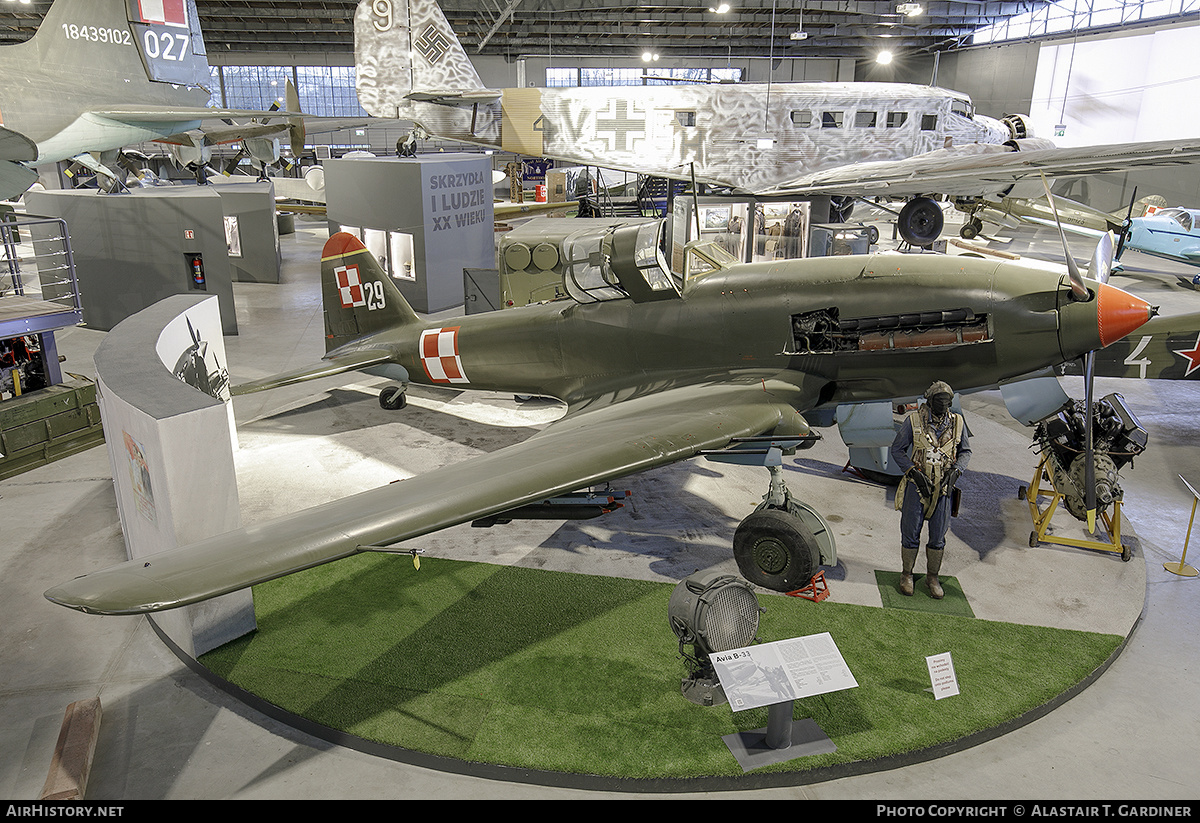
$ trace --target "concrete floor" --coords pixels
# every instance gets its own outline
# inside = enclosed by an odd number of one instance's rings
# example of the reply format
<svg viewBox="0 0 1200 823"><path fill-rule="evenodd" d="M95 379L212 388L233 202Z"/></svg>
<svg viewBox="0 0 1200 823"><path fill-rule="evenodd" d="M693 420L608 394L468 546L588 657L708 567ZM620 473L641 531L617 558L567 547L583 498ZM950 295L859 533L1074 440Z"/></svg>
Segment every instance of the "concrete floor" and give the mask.
<svg viewBox="0 0 1200 823"><path fill-rule="evenodd" d="M1121 390L1151 434L1151 449L1123 473L1125 534L1135 548L1134 559L1048 545L1028 548L1029 512L1015 488L1029 481L1036 461L1028 432L1008 417L996 392L965 400L975 455L964 485L964 513L952 526L944 572L960 579L977 617L1118 633L1130 637L1126 650L1097 682L1044 718L974 748L917 765L811 785L688 797L779 799L1194 799L1200 796L1197 662L1200 658L1200 579L1182 579L1162 569L1182 552L1192 499L1177 475L1200 480L1200 445L1194 421L1200 390L1196 382L1099 380L1098 393ZM327 744L263 716L202 681L170 653L143 618L89 617L48 604L41 592L64 579L125 559L106 451L95 449L0 483L0 516L7 527L0 548L0 589L6 609L0 629L0 797L35 800L43 784L65 707L74 700L99 696L105 713L87 796L97 800L224 798L566 799L646 797L502 782L431 771ZM374 399L379 381L353 374L237 399L239 495L246 525L521 440L561 412L554 404L414 387L407 410L385 413ZM459 527L412 542L430 557L451 557L675 582L698 568L736 569L728 547L736 522L757 503L766 487L766 472L694 460L629 480L633 505L599 520L572 524L520 523L488 530ZM828 573L833 601L879 605L872 571L897 565L897 521L890 490L845 474L846 450L833 429L822 443L787 466L789 487L826 516L838 540L839 566ZM323 350L317 266L324 228L302 223L297 235L285 236L282 284L236 284L239 336L224 339L234 383L314 362ZM1200 309L1200 296L1160 273L1166 266L1129 254L1126 271L1111 280L1175 314ZM66 372L92 376L91 355L103 334L78 327L58 337ZM1006 248L1044 247L1050 235L1019 235ZM1068 390L1081 397L1079 380L1065 380ZM1200 565L1200 536L1191 559Z"/></svg>

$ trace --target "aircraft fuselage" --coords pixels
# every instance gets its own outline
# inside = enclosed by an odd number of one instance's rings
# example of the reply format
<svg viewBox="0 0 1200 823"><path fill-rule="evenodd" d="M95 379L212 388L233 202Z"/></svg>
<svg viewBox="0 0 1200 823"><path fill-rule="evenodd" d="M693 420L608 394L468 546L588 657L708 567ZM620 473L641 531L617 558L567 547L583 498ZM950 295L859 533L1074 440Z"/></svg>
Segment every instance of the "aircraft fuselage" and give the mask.
<svg viewBox="0 0 1200 823"><path fill-rule="evenodd" d="M811 406L814 397L822 405L919 395L927 387L932 363L942 379L963 390L986 386L1056 364L1101 345L1097 299L1073 303L1061 276L1020 263L986 261L973 258L880 254L860 259L833 258L733 266L693 280L679 299L640 303L626 298L585 305L563 300L385 331L353 343L347 348L390 348L413 382L557 397L571 404L600 391L608 400L628 398L738 372L751 382L779 377ZM1143 305L1138 323L1148 319Z"/></svg>
<svg viewBox="0 0 1200 823"><path fill-rule="evenodd" d="M536 157L551 157L574 163L686 179L694 172L696 180L750 192L767 190L801 174L871 160L897 160L952 145L1003 142L1011 137L1008 128L998 121L974 115L966 97L939 89L893 84L851 83L803 83L799 84L685 85L630 87L616 91L604 87L503 89L499 101L461 106L416 102L398 110L398 116L413 119L432 135Z"/></svg>

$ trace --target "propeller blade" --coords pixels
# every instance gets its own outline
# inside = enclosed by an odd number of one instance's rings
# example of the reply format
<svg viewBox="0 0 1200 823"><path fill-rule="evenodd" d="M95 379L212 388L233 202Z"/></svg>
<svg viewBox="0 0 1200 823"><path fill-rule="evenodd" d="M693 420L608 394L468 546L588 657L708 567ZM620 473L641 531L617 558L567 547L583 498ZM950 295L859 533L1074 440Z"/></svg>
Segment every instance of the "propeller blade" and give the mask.
<svg viewBox="0 0 1200 823"><path fill-rule="evenodd" d="M1095 351L1085 354L1085 490L1085 502L1087 513L1087 524L1089 533L1095 534L1096 510L1095 468L1093 433L1094 373Z"/></svg>
<svg viewBox="0 0 1200 823"><path fill-rule="evenodd" d="M1107 283L1113 266L1115 239L1113 232L1109 231L1099 240L1093 252L1088 272L1090 278L1101 283Z"/></svg>
<svg viewBox="0 0 1200 823"><path fill-rule="evenodd" d="M1137 187L1135 186L1132 193L1130 202L1127 211L1127 215L1123 225L1114 256L1114 259L1119 260L1126 242L1131 232L1131 227L1132 211L1136 201L1137 191Z"/></svg>
<svg viewBox="0 0 1200 823"><path fill-rule="evenodd" d="M299 158L303 152L306 142L306 133L303 117L290 117L288 121L289 141L293 157ZM297 90L291 80L287 80L285 92L285 103L288 111L297 113L301 111L299 98Z"/></svg>
<svg viewBox="0 0 1200 823"><path fill-rule="evenodd" d="M1063 248L1074 297L1079 300L1085 300L1088 296L1088 290L1083 281L1082 275L1070 252L1062 225L1058 215L1056 205L1045 174L1040 172L1041 177L1048 201L1053 214Z"/></svg>

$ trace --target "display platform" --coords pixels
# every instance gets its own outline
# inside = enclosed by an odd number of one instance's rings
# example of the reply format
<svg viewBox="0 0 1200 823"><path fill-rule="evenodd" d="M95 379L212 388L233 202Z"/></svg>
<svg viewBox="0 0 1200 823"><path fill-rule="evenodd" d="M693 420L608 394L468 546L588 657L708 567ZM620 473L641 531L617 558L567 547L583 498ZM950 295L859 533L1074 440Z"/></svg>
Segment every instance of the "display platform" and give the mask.
<svg viewBox="0 0 1200 823"><path fill-rule="evenodd" d="M771 633L763 641L830 630L861 688L798 703L796 720L811 717L834 742L837 751L743 772L722 736L764 726L766 710L734 714L729 707L695 707L678 692L683 666L665 615L672 585L698 568L737 573L729 544L735 525L766 489L766 471L697 460L627 479L632 498L625 508L596 520L568 523L520 522L484 530L464 525L406 543L400 549L418 551L419 571L406 553L338 562L254 589L259 632L203 657L197 671L253 707L310 734L381 757L495 779L614 791L690 791L804 784L905 765L978 744L1045 715L1099 677L1119 653L1141 614L1146 583L1144 563L1027 544L1028 508L1016 493L1030 453L1024 430L1000 421L1005 409L997 394L967 400L975 456L964 485L963 515L953 521L945 564L949 599L890 598L882 579L898 570L898 521L889 487L872 484L845 470L845 448L834 433L787 465L789 486L826 516L837 532L839 565L825 570L831 595L820 603L760 591ZM555 403L520 403L510 396L410 388L408 408L398 413L379 409L375 384L368 379L286 399L239 426L239 479L248 503L266 517L281 507L296 510L523 439L562 412ZM925 657L946 652L955 656L963 694L938 702L930 693Z"/></svg>

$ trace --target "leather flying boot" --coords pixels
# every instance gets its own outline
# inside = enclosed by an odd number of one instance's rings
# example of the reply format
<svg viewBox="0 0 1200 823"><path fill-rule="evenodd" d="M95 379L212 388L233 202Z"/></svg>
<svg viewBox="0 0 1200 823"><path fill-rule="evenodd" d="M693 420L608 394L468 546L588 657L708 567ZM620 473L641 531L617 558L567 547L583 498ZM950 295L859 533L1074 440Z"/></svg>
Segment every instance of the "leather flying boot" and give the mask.
<svg viewBox="0 0 1200 823"><path fill-rule="evenodd" d="M943 599L944 592L939 580L940 569L944 550L926 547L927 568L926 581L930 596L936 599Z"/></svg>
<svg viewBox="0 0 1200 823"><path fill-rule="evenodd" d="M902 573L900 577L899 587L902 594L906 596L912 596L914 591L914 585L912 572L917 558L918 549L913 549L901 548L902 560Z"/></svg>

